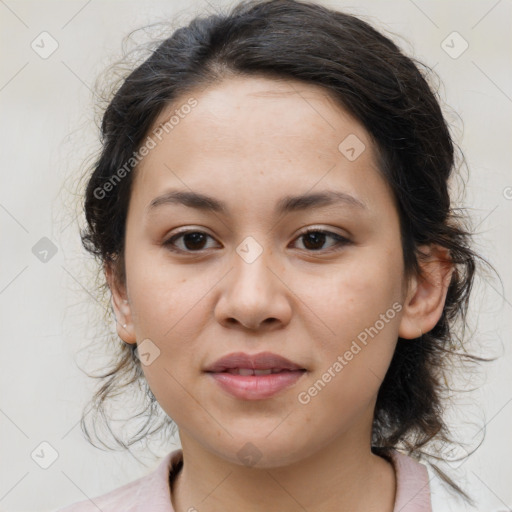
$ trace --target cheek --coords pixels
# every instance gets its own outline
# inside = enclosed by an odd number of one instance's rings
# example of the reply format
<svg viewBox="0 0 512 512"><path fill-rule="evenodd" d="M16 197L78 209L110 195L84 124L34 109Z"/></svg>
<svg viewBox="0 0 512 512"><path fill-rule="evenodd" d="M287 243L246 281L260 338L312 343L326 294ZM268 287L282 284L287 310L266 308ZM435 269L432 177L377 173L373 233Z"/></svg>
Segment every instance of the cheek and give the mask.
<svg viewBox="0 0 512 512"><path fill-rule="evenodd" d="M187 277L186 271L166 261L165 255L150 251L134 250L126 256L127 283L131 304L131 310L138 340L148 338L159 340L172 337L172 333L181 329L188 323L188 317L204 293L203 287L197 278Z"/></svg>
<svg viewBox="0 0 512 512"><path fill-rule="evenodd" d="M335 336L341 336L345 339L355 337L366 328L371 326L397 302L401 301L402 266L401 259L390 253L379 251L380 256L376 257L373 250L359 252L358 257L340 266L338 271L333 271L323 288L313 287L316 291L315 303L321 306L322 313L328 320L327 325L331 326ZM397 324L395 316L392 311L394 321L388 323Z"/></svg>
<svg viewBox="0 0 512 512"><path fill-rule="evenodd" d="M126 254L127 283L131 306L131 310L137 342L146 344L152 354L150 365L142 364L142 368L150 386L157 399L165 403L166 397L173 396L173 402L182 400L190 400L190 395L183 391L183 386L191 376L191 372L195 367L189 363L198 360L198 349L204 336L201 335L205 325L211 318L211 313L208 309L208 297L204 294L216 284L215 276L201 275L189 267L191 275L187 275L187 270L168 263L164 254L153 258L150 253L135 249Z"/></svg>
<svg viewBox="0 0 512 512"><path fill-rule="evenodd" d="M378 259L361 257L355 262L338 273L325 288L322 311L326 323L330 328L330 335L318 341L323 350L321 372L325 377L322 381L330 379L338 384L325 386L330 388L325 397L329 401L337 402L338 406L354 408L356 402L363 403L377 392L391 360L397 342L401 308L401 277L402 273L401 260L388 255Z"/></svg>

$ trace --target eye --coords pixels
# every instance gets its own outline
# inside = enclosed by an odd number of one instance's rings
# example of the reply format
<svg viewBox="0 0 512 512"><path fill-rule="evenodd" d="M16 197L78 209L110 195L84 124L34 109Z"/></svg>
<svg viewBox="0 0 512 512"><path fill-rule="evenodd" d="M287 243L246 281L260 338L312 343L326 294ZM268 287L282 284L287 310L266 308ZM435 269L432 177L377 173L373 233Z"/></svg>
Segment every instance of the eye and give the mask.
<svg viewBox="0 0 512 512"><path fill-rule="evenodd" d="M323 250L329 252L333 250L332 247L336 248L350 244L350 240L336 233L325 230L317 229L309 229L298 236L296 240L303 239L304 250L311 252L318 252ZM185 253L198 252L206 249L205 244L208 238L212 239L214 238L202 231L188 230L175 234L162 244L172 251ZM328 250L322 248L329 238L335 241Z"/></svg>
<svg viewBox="0 0 512 512"><path fill-rule="evenodd" d="M317 229L309 229L309 230L300 234L297 240L304 239L304 245L306 250L316 252L323 249L321 248L325 243L326 239L330 238L334 240L335 242L333 246L334 248L350 244L350 240L336 233L325 230ZM332 251L332 248L327 250L327 252Z"/></svg>
<svg viewBox="0 0 512 512"><path fill-rule="evenodd" d="M162 244L174 252L197 252L205 249L204 244L207 238L214 238L202 231L187 230L174 235ZM181 239L185 247L176 247L175 241Z"/></svg>

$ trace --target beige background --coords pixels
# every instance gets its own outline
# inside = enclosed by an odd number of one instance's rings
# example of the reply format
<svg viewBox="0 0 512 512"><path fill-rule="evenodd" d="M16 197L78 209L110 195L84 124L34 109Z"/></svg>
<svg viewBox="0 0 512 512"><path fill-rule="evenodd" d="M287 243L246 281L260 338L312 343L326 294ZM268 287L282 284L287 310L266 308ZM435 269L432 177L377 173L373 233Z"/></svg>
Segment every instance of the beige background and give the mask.
<svg viewBox="0 0 512 512"><path fill-rule="evenodd" d="M0 511L45 511L103 493L143 474L156 464L156 457L174 449L176 439L154 446L154 455L133 450L148 466L140 465L131 454L102 452L85 443L77 422L94 383L78 369L87 359L80 349L90 344L91 324L101 320L88 292L94 287L85 270L87 258L81 248L71 192L85 160L96 147L92 87L103 67L120 55L122 37L143 24L168 19L179 11L184 20L205 9L211 11L225 3L217 0L177 1L39 1L1 0L0 5L0 95L1 129L0 216L2 257L0 267L1 356L0 363ZM477 248L500 272L504 286L494 279L476 286L471 318L476 331L474 345L482 354L501 356L497 362L487 366L487 374L479 379L468 378L462 386L477 385L477 393L463 396L453 424L462 436L480 439L479 429L486 423L487 434L479 451L451 474L478 496L482 512L512 510L512 377L511 368L512 276L510 261L512 224L512 115L511 34L512 2L508 0L455 1L451 0L331 1L322 3L363 16L366 20L406 39L396 39L407 51L436 69L444 83L440 93L451 109L446 111L471 169L465 197L477 230ZM31 250L45 236L55 244L57 253L43 264ZM40 34L46 30L59 48L45 60L30 47L45 37L45 49L50 49L51 39ZM455 30L454 51L467 41L468 49L457 58L450 57L441 44ZM48 458L54 449L59 458L47 469L42 469L30 456L43 450Z"/></svg>

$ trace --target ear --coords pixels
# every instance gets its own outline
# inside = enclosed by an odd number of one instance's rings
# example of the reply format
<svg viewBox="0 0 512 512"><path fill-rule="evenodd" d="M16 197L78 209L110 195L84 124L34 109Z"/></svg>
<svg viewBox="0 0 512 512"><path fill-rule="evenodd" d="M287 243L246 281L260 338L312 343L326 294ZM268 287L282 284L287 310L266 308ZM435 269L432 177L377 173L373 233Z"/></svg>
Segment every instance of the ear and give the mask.
<svg viewBox="0 0 512 512"><path fill-rule="evenodd" d="M399 337L407 339L414 339L431 330L437 323L442 314L448 289L454 269L448 249L438 245L424 245L419 248L420 252L427 256L418 261L421 268L421 275L412 277L408 285L408 291L403 306L403 313L399 328Z"/></svg>
<svg viewBox="0 0 512 512"><path fill-rule="evenodd" d="M136 340L132 318L131 307L127 296L125 284L120 282L119 277L113 269L111 264L104 264L104 271L105 275L111 294L111 299L116 321L116 327L118 335L125 343L135 344Z"/></svg>

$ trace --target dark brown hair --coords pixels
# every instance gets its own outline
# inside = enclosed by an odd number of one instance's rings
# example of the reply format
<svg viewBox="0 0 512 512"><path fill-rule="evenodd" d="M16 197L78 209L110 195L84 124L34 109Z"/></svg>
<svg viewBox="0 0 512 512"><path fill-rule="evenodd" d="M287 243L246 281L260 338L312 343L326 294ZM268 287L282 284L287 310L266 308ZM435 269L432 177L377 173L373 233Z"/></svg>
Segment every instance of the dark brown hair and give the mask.
<svg viewBox="0 0 512 512"><path fill-rule="evenodd" d="M467 353L462 344L469 297L479 256L471 249L469 224L462 211L451 206L449 179L456 168L455 146L440 106L440 100L426 80L429 68L402 53L395 43L360 18L311 3L293 0L253 0L240 3L227 12L197 17L159 42L148 58L125 77L105 110L101 126L102 148L88 181L85 196L86 227L82 231L83 246L103 264L113 265L119 280L124 281L124 233L133 175L133 162L114 187L104 187L130 160L146 138L159 114L186 94L233 76L260 76L298 80L323 88L363 125L373 139L379 156L379 168L393 192L399 213L405 271L407 276L420 274L418 245L438 244L448 249L455 266L441 318L431 331L414 340L399 340L392 361L379 391L374 415L372 447L384 455L389 448L399 447L418 458L425 456L424 448L434 440L450 444L449 431L443 419L443 404L449 389L446 379L456 357L463 357L467 363L485 360ZM155 428L158 405L145 380L133 345L118 344L112 367L99 377L104 381L82 419L82 427L90 440L85 418L88 412L95 412L108 422L104 405L124 388L137 386L147 398L146 409L137 416L146 418L138 433L126 442L114 437L119 444L126 447L173 422L165 416ZM439 470L440 475L467 498L465 493Z"/></svg>

